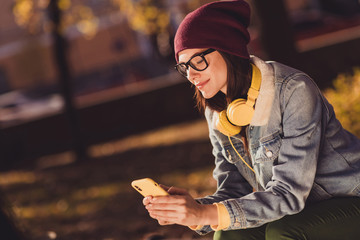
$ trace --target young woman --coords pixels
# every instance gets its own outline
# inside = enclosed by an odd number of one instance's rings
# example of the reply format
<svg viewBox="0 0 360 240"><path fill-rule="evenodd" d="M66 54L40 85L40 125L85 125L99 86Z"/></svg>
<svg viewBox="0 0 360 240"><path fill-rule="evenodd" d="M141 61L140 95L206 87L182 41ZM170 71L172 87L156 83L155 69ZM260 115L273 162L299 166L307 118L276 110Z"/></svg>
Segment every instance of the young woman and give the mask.
<svg viewBox="0 0 360 240"><path fill-rule="evenodd" d="M360 234L360 140L342 128L335 116L333 109L310 77L302 72L276 62L266 62L248 54L247 47L249 36L247 29L249 22L250 10L245 1L220 1L207 4L188 14L179 27L175 37L176 69L196 87L196 98L200 109L204 111L209 127L209 133L215 159L214 178L218 181L217 190L213 195L194 200L184 189L172 187L167 189L171 196L163 197L145 197L143 202L151 217L157 219L161 225L178 224L188 226L203 235L215 229L214 239L357 239Z"/></svg>

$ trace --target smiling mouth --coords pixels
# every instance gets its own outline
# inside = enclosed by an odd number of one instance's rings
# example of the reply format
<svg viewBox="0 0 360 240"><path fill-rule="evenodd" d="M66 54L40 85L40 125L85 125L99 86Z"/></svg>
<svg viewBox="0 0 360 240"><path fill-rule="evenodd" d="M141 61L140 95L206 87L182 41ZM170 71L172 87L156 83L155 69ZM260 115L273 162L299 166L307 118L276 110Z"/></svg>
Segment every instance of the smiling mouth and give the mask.
<svg viewBox="0 0 360 240"><path fill-rule="evenodd" d="M203 88L209 81L210 80L207 80L199 83L195 83L195 86L199 89Z"/></svg>

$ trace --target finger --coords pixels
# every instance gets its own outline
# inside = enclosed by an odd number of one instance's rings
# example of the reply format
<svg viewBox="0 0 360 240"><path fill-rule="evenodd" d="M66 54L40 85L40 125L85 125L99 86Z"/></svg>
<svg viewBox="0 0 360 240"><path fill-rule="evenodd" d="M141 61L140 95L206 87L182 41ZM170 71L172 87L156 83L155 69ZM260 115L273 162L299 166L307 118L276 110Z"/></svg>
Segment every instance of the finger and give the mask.
<svg viewBox="0 0 360 240"><path fill-rule="evenodd" d="M150 202L150 203L155 204L165 203L174 204L181 204L186 202L186 197L181 195L172 195L168 196L161 196L153 197Z"/></svg>
<svg viewBox="0 0 360 240"><path fill-rule="evenodd" d="M169 211L171 212L164 213L166 212L160 213L157 212L151 213L151 217L155 219L159 222L167 222L166 226L167 225L174 224L186 225L193 225L196 223L190 222L188 223L186 222L187 218L184 214L179 214Z"/></svg>
<svg viewBox="0 0 360 240"><path fill-rule="evenodd" d="M186 189L179 188L175 187L170 187L168 191L171 195L190 195Z"/></svg>
<svg viewBox="0 0 360 240"><path fill-rule="evenodd" d="M171 187L161 184L159 184L161 188L162 187L164 190L168 191Z"/></svg>
<svg viewBox="0 0 360 240"><path fill-rule="evenodd" d="M158 220L159 225L167 225L169 223L166 221L162 221Z"/></svg>
<svg viewBox="0 0 360 240"><path fill-rule="evenodd" d="M158 219L158 223L161 225L173 225L174 223L167 221L159 221Z"/></svg>
<svg viewBox="0 0 360 240"><path fill-rule="evenodd" d="M145 205L145 206L149 204L150 204L151 201L153 197L152 196L148 196L144 198L143 201L143 205Z"/></svg>
<svg viewBox="0 0 360 240"><path fill-rule="evenodd" d="M149 212L150 216L157 219L157 220L172 221L176 221L180 217L184 215L184 214L176 212L176 211L152 210L150 211Z"/></svg>
<svg viewBox="0 0 360 240"><path fill-rule="evenodd" d="M152 211L156 210L161 211L161 210L168 211L183 211L185 210L187 205L186 204L166 203L160 203L154 204L152 203L145 206L145 207L148 211Z"/></svg>

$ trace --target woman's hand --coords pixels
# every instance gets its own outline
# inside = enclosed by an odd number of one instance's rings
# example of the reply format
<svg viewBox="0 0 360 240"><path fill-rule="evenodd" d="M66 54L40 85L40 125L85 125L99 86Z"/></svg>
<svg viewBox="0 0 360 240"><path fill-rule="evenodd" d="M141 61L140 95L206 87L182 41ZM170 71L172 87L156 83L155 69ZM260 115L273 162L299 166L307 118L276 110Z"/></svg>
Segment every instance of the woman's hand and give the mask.
<svg viewBox="0 0 360 240"><path fill-rule="evenodd" d="M153 197L151 196L144 198L143 203L148 211L151 217L157 220L160 225L178 224L187 226L206 225L217 225L218 218L217 215L217 207L214 205L204 205L200 204L194 200L188 192L184 189L180 188L161 186L169 192L170 196L161 196Z"/></svg>

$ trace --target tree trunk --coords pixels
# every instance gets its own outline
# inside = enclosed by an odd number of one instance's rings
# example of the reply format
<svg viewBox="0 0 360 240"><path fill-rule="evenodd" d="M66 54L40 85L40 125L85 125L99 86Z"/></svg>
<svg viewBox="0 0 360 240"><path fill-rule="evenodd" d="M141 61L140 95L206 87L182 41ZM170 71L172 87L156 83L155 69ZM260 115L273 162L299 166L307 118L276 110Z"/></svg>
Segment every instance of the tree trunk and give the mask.
<svg viewBox="0 0 360 240"><path fill-rule="evenodd" d="M65 38L62 35L60 27L61 21L61 11L58 6L58 0L51 0L49 4L48 11L49 17L53 26L52 32L53 44L53 48L56 66L58 71L58 75L61 92L64 100L65 106L65 113L67 117L69 122L70 132L72 136L72 145L74 149L77 156L77 160L81 160L86 158L86 152L85 148L83 144L82 137L79 127L79 121L77 111L73 99L73 94L71 84L71 77L70 70L67 59L67 46Z"/></svg>

